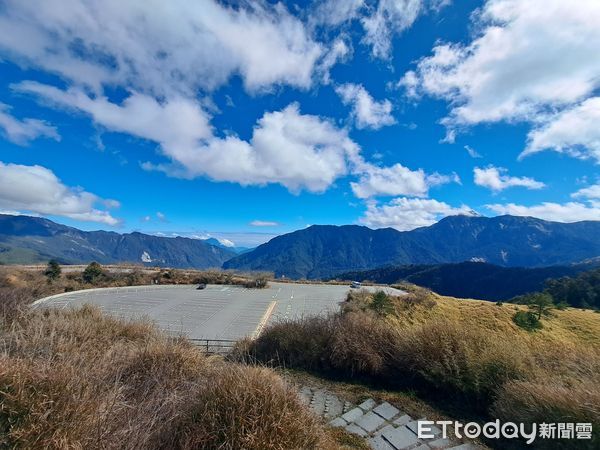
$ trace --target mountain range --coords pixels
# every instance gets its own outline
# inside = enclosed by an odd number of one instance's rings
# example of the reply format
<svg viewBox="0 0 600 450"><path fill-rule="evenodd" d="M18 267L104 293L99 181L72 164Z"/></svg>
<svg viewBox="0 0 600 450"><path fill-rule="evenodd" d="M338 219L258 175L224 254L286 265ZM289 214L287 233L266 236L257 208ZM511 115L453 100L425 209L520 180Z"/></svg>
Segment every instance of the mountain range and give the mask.
<svg viewBox="0 0 600 450"><path fill-rule="evenodd" d="M479 262L461 262L463 263L428 265L390 266L366 271L350 272L338 275L334 278L345 280L367 281L383 284L392 284L402 282L407 282L428 288L439 294L456 297L498 301L511 299L517 296L533 292L541 291L545 288L547 280L565 277L572 277L597 266L600 262L592 262L566 266L556 266L536 268L510 267L505 267Z"/></svg>
<svg viewBox="0 0 600 450"><path fill-rule="evenodd" d="M236 255L234 251L220 246L212 245L202 240L179 237L159 237L136 232L124 234L104 231L84 231L56 223L44 218L24 216L0 215L0 263L31 263L46 262L50 259L55 259L64 264L77 264L95 261L103 264L118 263L135 263L153 266L161 266L179 268L218 268L227 260Z"/></svg>
<svg viewBox="0 0 600 450"><path fill-rule="evenodd" d="M360 271L389 266L418 265L435 265L468 261L483 262L504 267L524 267L567 266L600 256L600 221L588 221L572 223L551 222L529 217L501 216L490 218L478 216L454 216L448 217L431 226L403 232L390 228L374 230L363 226L351 225L338 226L317 225L276 237L252 250L242 254L218 242L180 237L160 237L136 232L122 234L104 231L83 231L37 217L0 215L0 263L28 263L45 262L52 258L64 264L86 263L96 261L105 264L126 262L178 268L207 268L222 267L226 269L268 271L291 278L326 278L350 271Z"/></svg>
<svg viewBox="0 0 600 450"><path fill-rule="evenodd" d="M247 253L233 258L224 264L224 268L247 270L272 271L277 276L285 276L291 278L322 278L353 270L364 270L392 265L457 263L467 261L485 262L506 267L538 267L560 265L567 265L600 256L600 221L585 221L573 223L557 223L534 218L505 215L491 218L479 216L449 216L430 226L403 232L388 228L374 230L363 226L351 225L338 226L316 225L277 237Z"/></svg>

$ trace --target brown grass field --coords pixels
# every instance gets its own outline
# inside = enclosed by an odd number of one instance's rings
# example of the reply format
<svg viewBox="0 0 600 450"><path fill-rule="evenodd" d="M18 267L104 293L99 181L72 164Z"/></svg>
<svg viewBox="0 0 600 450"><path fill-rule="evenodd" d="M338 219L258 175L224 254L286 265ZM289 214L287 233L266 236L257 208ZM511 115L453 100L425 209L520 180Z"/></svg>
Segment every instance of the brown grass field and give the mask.
<svg viewBox="0 0 600 450"><path fill-rule="evenodd" d="M238 358L302 370L336 379L357 379L369 385L400 392L415 392L452 416L479 420L496 419L529 423L591 422L597 431L600 425L600 315L591 311L569 308L563 311L554 310L551 317L542 319L543 329L533 332L523 330L513 323L512 316L521 306L443 297L422 289L411 287L408 296L391 298L389 315L375 314L371 308L373 296L365 291L350 294L343 313L326 318L312 318L272 325L256 341L241 343L238 348ZM536 441L539 448L595 448L600 445L596 430L594 441ZM517 442L489 443L498 448L521 448Z"/></svg>
<svg viewBox="0 0 600 450"><path fill-rule="evenodd" d="M409 291L408 296L390 297L385 314L374 311L373 294L354 290L340 313L326 318L311 318L270 325L257 340L241 342L229 362L217 357L206 357L186 341L171 339L146 322L126 322L103 316L97 309L88 307L71 311L32 311L26 306L39 297L81 288L159 283L248 283L248 278L222 272L140 271L105 273L92 284L84 282L79 272L66 273L49 284L39 270L0 267L0 448L56 448L305 449L364 448L364 443L343 432L327 428L300 403L294 388L266 365L296 369L294 380L305 370L348 390L385 392L378 397L392 400L418 416L420 411L431 417L528 422L590 422L600 428L600 314L578 309L555 310L550 317L542 319L543 329L531 333L513 324L512 315L524 306L443 297L413 286L399 286ZM597 430L593 442L572 441L572 448L598 448ZM522 448L518 442L487 442L495 448ZM545 441L549 448L569 448L568 444ZM353 381L355 388L338 380Z"/></svg>

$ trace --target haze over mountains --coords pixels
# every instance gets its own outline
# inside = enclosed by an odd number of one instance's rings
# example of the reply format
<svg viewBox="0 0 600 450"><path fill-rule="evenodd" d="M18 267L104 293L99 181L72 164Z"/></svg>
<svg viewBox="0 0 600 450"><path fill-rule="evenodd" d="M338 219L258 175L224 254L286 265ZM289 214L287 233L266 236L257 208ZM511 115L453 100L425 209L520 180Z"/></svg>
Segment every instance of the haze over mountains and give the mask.
<svg viewBox="0 0 600 450"><path fill-rule="evenodd" d="M181 268L211 268L222 267L228 269L268 271L291 278L326 278L346 272L379 268L384 266L417 264L424 265L478 261L508 267L538 267L574 264L600 256L600 220L572 223L556 223L528 217L501 216L492 218L467 216L450 216L431 226L404 232L389 228L375 230L362 226L351 225L341 226L317 225L277 237L251 251L239 255L232 249L206 241L179 237L172 238L153 236L135 232L124 234L102 231L86 232L37 217L0 215L0 263L27 263L44 262L52 258L66 264L87 263L94 260L104 264L126 262Z"/></svg>

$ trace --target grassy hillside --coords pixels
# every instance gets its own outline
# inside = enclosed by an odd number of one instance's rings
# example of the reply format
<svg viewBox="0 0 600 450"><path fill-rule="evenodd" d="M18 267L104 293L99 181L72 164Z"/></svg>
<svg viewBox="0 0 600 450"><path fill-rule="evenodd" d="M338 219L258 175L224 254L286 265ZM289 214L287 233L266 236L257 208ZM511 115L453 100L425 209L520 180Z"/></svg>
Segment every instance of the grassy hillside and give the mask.
<svg viewBox="0 0 600 450"><path fill-rule="evenodd" d="M600 314L587 310L566 309L542 319L543 329L533 332L517 327L512 319L515 312L524 306L443 297L414 286L406 297L387 297L384 302L364 291L351 293L342 313L326 318L314 318L276 324L265 330L257 341L246 343L238 349L240 355L251 360L305 370L328 377L359 380L375 386L400 391L414 391L454 417L484 421L491 419L528 423L591 422L596 430L600 425L600 391L596 388L600 383ZM597 435L593 442L569 441L536 441L539 448L595 448L599 444ZM522 448L518 442L492 442L488 444L498 448Z"/></svg>
<svg viewBox="0 0 600 450"><path fill-rule="evenodd" d="M437 295L423 290L419 295L426 295L435 302L435 306L430 308L422 306L412 307L406 307L405 300L400 297L392 298L394 305L394 313L389 315L385 320L395 327L402 328L409 324L415 325L444 320L454 323L468 325L475 328L501 334L512 339L525 341L529 343L581 345L590 346L600 349L600 314L594 311L574 308L552 311L553 317L543 320L543 328L533 333L520 328L513 322L512 318L516 310L526 310L524 306L507 303L499 305L492 302L468 299L460 299L452 297ZM360 300L354 299L351 303L357 304Z"/></svg>

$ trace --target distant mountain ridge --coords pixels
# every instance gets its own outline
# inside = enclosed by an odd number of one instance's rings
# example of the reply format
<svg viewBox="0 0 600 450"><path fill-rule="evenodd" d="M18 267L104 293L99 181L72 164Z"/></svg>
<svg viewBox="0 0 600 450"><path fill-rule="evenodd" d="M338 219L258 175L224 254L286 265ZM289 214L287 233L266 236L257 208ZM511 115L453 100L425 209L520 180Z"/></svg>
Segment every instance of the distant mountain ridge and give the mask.
<svg viewBox="0 0 600 450"><path fill-rule="evenodd" d="M488 300L509 300L516 296L543 290L547 280L576 275L580 273L593 268L593 264L580 264L568 266L556 266L536 268L512 267L505 267L479 262L463 262L459 263L431 265L390 266L365 271L349 272L338 275L334 278L345 280L367 281L384 284L392 284L402 282L408 282L430 289L438 294L462 298L468 298Z"/></svg>
<svg viewBox="0 0 600 450"><path fill-rule="evenodd" d="M365 270L392 265L457 263L467 261L478 261L508 267L538 267L570 264L600 256L600 221L587 221L572 223L551 222L529 217L518 217L506 215L490 218L479 216L449 216L433 225L405 232L401 232L391 228L373 230L364 226L350 225L341 226L317 225L277 237L250 252L233 258L224 264L224 268L269 271L292 278L322 278L353 270Z"/></svg>
<svg viewBox="0 0 600 450"><path fill-rule="evenodd" d="M35 217L4 215L0 215L0 263L30 263L43 262L53 259L66 264L88 263L94 261L104 264L115 263L136 263L154 266L162 266L180 268L220 268L223 262L236 255L234 251L218 246L211 245L201 240L179 237L170 238L149 235L137 232L122 234L114 232L98 231L87 232L53 222L47 219Z"/></svg>

